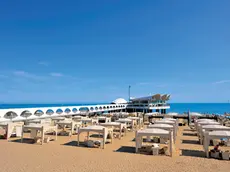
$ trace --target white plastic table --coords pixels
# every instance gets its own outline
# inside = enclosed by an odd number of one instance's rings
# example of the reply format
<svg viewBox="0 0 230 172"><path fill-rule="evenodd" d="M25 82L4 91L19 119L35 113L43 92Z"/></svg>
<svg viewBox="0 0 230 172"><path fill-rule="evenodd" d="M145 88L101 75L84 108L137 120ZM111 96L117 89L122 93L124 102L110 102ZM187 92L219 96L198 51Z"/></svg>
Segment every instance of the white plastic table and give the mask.
<svg viewBox="0 0 230 172"><path fill-rule="evenodd" d="M80 121L83 123L81 124L86 124L84 123L88 124L88 122L91 126L92 125L98 124L98 119L96 118L83 118L85 117L81 118Z"/></svg>
<svg viewBox="0 0 230 172"><path fill-rule="evenodd" d="M22 130L22 125L24 124L20 123L6 122L4 123L0 123L0 127L4 128L6 131L6 139L8 140L11 136L14 130L16 129L16 130L18 129L20 131ZM16 132L17 133L16 135L20 137L21 136L21 132Z"/></svg>
<svg viewBox="0 0 230 172"><path fill-rule="evenodd" d="M82 124L81 122L76 122L72 120L64 120L62 121L57 122L55 123L59 126L64 130L66 126L70 126L71 132L70 134L72 135L74 132L74 128L77 128L83 125Z"/></svg>
<svg viewBox="0 0 230 172"><path fill-rule="evenodd" d="M123 127L125 130L125 134L126 132L126 124L122 123L114 122L110 122L108 123L102 123L99 125L109 128L113 127L111 128L115 129L119 129L120 134L119 137L121 140L122 132Z"/></svg>
<svg viewBox="0 0 230 172"><path fill-rule="evenodd" d="M78 145L79 147L80 134L83 132L87 132L87 140L89 140L89 134L90 132L94 132L98 133L103 134L103 144L101 145L103 149L105 148L105 144L107 139L107 136L110 132L111 136L111 143L113 139L113 130L109 130L108 128L102 126L94 125L93 126L89 126L81 128L78 129Z"/></svg>
<svg viewBox="0 0 230 172"><path fill-rule="evenodd" d="M143 118L139 117L129 117L127 118L133 120L137 122L137 126L138 124L140 129L143 124Z"/></svg>
<svg viewBox="0 0 230 172"><path fill-rule="evenodd" d="M100 116L102 117L97 117L98 121L98 123L107 123L111 122L111 118L110 117L106 117Z"/></svg>
<svg viewBox="0 0 230 172"><path fill-rule="evenodd" d="M24 129L29 130L31 130L31 135L32 137L36 137L39 130L40 132L41 130L41 144L43 144L44 140L44 136L46 132L54 131L55 133L55 140L57 140L57 126L52 126L45 124L29 124L31 125L26 125L22 126L22 129L21 142L23 142L23 137Z"/></svg>
<svg viewBox="0 0 230 172"><path fill-rule="evenodd" d="M132 119L126 118L121 118L115 121L117 122L126 124L127 127L131 127L132 130L134 127L134 123Z"/></svg>

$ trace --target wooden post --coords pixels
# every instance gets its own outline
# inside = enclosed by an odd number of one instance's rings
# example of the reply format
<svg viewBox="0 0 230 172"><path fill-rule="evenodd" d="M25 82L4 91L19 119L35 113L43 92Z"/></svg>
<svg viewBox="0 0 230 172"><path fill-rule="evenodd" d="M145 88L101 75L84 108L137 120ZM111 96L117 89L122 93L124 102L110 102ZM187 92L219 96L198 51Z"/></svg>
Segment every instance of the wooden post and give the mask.
<svg viewBox="0 0 230 172"><path fill-rule="evenodd" d="M190 126L190 111L188 111L188 126Z"/></svg>

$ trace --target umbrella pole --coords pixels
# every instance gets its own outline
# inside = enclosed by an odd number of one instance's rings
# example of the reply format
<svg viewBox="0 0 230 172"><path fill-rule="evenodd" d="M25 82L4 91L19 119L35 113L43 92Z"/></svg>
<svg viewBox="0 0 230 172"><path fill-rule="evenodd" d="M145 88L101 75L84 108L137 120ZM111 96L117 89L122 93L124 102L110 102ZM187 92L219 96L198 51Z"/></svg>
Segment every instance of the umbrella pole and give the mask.
<svg viewBox="0 0 230 172"><path fill-rule="evenodd" d="M190 111L188 109L188 126L190 126Z"/></svg>

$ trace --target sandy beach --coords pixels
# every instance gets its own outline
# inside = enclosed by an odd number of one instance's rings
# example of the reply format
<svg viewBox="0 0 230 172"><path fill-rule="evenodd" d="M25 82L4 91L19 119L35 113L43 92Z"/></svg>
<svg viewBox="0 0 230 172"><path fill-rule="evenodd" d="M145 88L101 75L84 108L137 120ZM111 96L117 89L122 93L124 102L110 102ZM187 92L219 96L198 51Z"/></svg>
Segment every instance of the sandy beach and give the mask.
<svg viewBox="0 0 230 172"><path fill-rule="evenodd" d="M189 127L180 127L176 143L176 149L172 158L168 156L157 156L137 154L133 153L135 143L133 140L134 136L134 132L130 132L125 137L120 140L115 138L113 144L107 144L105 149L78 147L76 145L76 135L71 137L65 136L59 136L57 141L42 145L36 144L20 143L16 141L19 140L14 138L8 142L5 140L0 140L1 162L0 160L1 171L8 172L25 172L29 171L38 172L44 171L55 172L60 171L64 172L81 171L125 171L170 171L185 171L190 172L211 171L229 171L230 165L229 161L210 159L204 158L204 154L202 150L202 146L198 144L198 140L188 128Z"/></svg>

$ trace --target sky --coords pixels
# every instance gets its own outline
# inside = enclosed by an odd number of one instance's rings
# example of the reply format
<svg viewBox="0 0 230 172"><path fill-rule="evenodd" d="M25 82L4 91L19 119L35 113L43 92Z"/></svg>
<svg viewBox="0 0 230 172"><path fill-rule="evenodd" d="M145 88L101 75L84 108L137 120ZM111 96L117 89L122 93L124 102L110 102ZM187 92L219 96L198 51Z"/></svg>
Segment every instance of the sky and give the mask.
<svg viewBox="0 0 230 172"><path fill-rule="evenodd" d="M171 102L227 102L230 98L230 19L230 0L195 0L191 1L177 0L164 0L160 1L146 0L71 0L67 1L59 0L42 0L38 1L24 0L13 0L9 1L0 1L0 99L0 103L41 103L110 102L117 98L122 97L128 100L128 86L131 85L131 97L147 96L151 94L164 93L171 94Z"/></svg>

